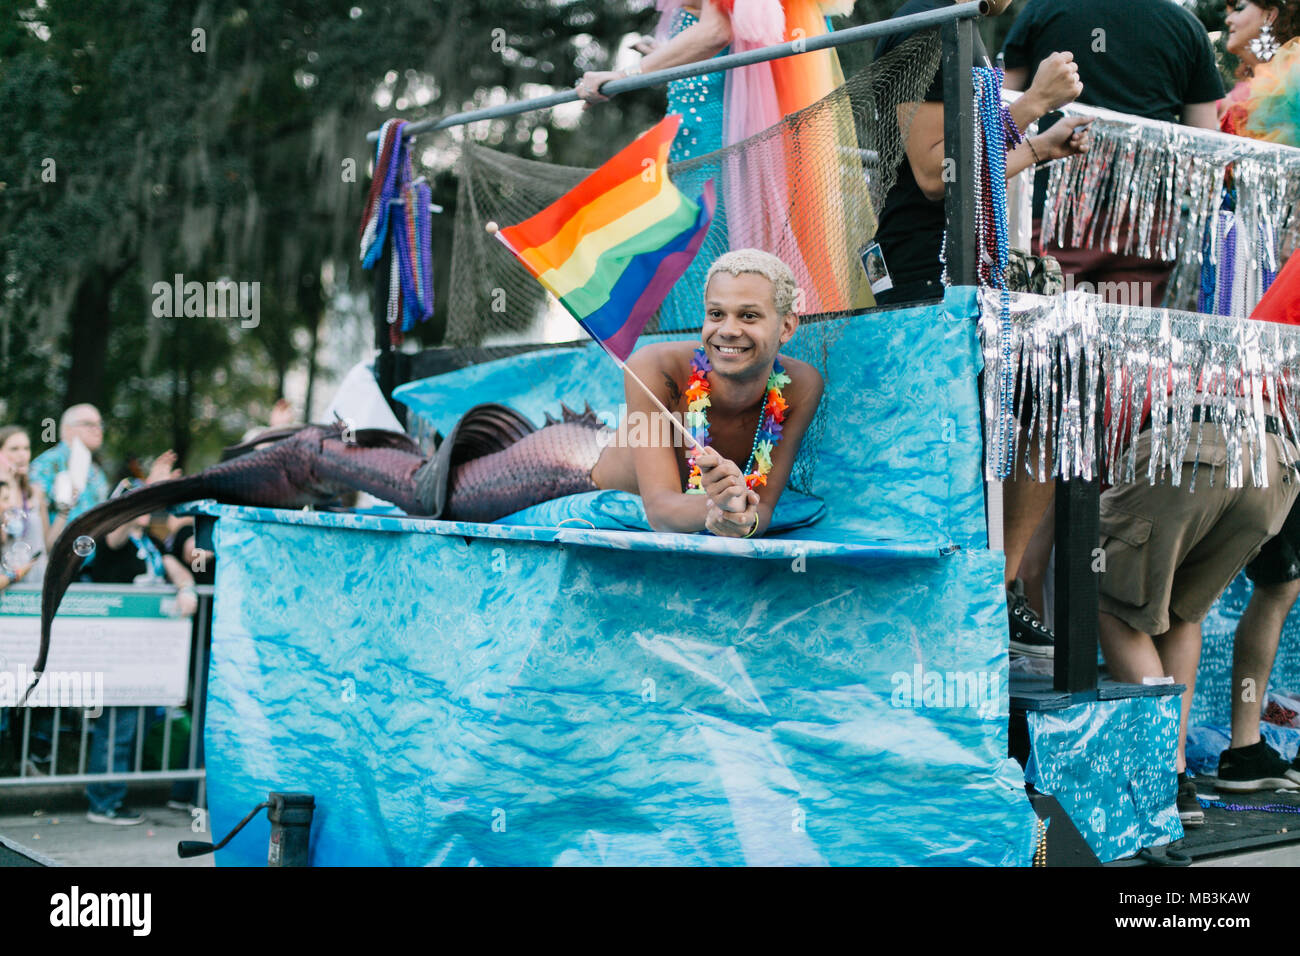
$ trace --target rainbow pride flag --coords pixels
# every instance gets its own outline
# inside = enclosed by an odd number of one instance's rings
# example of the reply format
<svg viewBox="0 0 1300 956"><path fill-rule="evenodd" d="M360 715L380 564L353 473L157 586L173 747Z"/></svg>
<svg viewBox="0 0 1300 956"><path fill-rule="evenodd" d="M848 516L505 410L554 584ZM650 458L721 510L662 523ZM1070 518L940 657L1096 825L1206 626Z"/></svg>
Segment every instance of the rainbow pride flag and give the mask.
<svg viewBox="0 0 1300 956"><path fill-rule="evenodd" d="M613 157L556 202L522 223L501 229L495 234L550 293L554 294L590 335L621 360L626 360L645 325L691 263L709 229L715 205L713 182L706 183L699 203L687 198L671 183L666 172L667 153L682 118L672 113Z"/></svg>

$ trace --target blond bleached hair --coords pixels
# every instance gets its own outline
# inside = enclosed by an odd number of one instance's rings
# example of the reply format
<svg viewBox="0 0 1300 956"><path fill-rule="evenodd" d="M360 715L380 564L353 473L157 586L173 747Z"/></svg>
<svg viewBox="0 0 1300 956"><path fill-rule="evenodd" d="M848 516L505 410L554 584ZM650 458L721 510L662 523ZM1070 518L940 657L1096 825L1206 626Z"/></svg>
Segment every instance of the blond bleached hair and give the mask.
<svg viewBox="0 0 1300 956"><path fill-rule="evenodd" d="M776 256L763 250L749 248L727 252L714 261L707 272L705 287L706 293L710 281L718 272L725 272L737 277L746 273L761 275L772 283L774 304L779 317L792 312L796 295L796 283L794 275L789 266Z"/></svg>

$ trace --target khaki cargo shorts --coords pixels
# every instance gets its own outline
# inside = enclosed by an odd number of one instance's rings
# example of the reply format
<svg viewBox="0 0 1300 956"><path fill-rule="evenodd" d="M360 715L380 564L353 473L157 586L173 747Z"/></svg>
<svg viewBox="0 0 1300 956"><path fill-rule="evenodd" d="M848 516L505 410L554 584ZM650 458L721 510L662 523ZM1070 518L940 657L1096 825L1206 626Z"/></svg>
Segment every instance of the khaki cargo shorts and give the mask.
<svg viewBox="0 0 1300 956"><path fill-rule="evenodd" d="M1267 488L1254 488L1251 462L1243 463L1243 488L1226 488L1227 453L1221 428L1207 423L1202 432L1198 458L1195 425L1182 466L1181 486L1147 483L1145 475L1150 456L1151 430L1143 431L1136 442L1136 483L1115 486L1102 493L1100 511L1101 546L1105 554L1104 570L1099 574L1100 610L1118 617L1137 630L1156 636L1169 630L1171 613L1186 622L1200 622L1237 574L1281 528L1300 489L1300 482L1285 464L1284 438L1266 433ZM1297 452L1287 443L1293 460Z"/></svg>

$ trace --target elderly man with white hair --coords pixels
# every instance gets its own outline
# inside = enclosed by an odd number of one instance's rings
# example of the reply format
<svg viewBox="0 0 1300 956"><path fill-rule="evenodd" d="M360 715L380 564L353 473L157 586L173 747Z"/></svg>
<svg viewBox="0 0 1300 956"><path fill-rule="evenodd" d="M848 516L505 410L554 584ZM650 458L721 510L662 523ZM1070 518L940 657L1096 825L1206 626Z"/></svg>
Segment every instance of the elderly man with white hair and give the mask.
<svg viewBox="0 0 1300 956"><path fill-rule="evenodd" d="M106 475L92 457L103 445L103 423L99 411L92 404L76 404L66 409L60 420L59 443L33 460L29 470L30 481L42 488L56 516L71 520L108 498L109 488Z"/></svg>

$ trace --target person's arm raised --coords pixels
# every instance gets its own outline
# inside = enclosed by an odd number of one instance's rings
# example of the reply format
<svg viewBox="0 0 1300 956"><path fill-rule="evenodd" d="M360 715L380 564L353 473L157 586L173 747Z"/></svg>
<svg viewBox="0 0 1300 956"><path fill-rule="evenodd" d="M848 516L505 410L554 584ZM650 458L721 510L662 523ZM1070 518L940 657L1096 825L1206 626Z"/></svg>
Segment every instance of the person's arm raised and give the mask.
<svg viewBox="0 0 1300 956"><path fill-rule="evenodd" d="M177 558L169 554L163 554L162 559L164 571L169 582L178 589L176 607L178 616L192 616L197 609L197 599L194 588L195 580L189 569L182 564Z"/></svg>
<svg viewBox="0 0 1300 956"><path fill-rule="evenodd" d="M727 46L731 40L730 18L710 0L703 0L698 22L683 30L663 45L655 48L641 59L638 72L646 73L710 59ZM580 97L590 103L606 102L609 98L598 91L604 83L630 75L624 70L614 71L590 71L585 73L577 88Z"/></svg>
<svg viewBox="0 0 1300 956"><path fill-rule="evenodd" d="M917 184L926 197L936 201L943 198L945 183L943 176L945 153L943 103L937 102L898 104L899 129L907 129L906 154ZM1082 91L1077 67L1068 51L1053 54L1040 64L1030 88L1008 108L1013 121L1022 131L1043 116L1074 100ZM1074 128L1092 121L1079 118L1062 121L1033 140L1033 148L1023 144L1007 153L1006 176L1012 177L1035 163L1035 150L1038 159L1045 161L1062 157L1078 151L1079 140L1074 138Z"/></svg>

